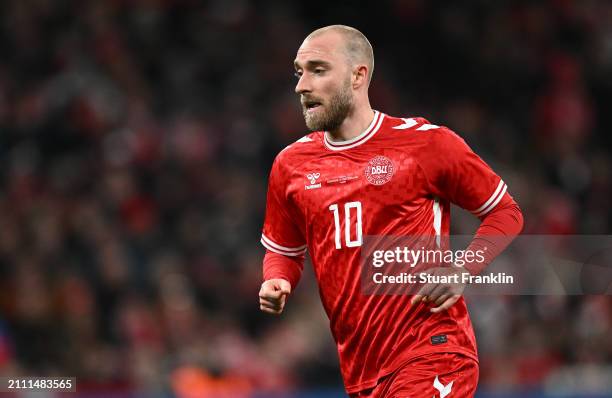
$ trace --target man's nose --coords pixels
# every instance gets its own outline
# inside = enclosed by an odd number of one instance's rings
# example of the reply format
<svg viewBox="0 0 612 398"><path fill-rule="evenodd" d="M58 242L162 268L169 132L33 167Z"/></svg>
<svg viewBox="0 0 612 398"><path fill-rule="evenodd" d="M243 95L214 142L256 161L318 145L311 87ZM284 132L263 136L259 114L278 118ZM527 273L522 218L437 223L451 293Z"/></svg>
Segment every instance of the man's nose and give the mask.
<svg viewBox="0 0 612 398"><path fill-rule="evenodd" d="M297 84L295 88L295 93L300 94L307 93L312 91L308 80L304 73L302 74L299 79Z"/></svg>

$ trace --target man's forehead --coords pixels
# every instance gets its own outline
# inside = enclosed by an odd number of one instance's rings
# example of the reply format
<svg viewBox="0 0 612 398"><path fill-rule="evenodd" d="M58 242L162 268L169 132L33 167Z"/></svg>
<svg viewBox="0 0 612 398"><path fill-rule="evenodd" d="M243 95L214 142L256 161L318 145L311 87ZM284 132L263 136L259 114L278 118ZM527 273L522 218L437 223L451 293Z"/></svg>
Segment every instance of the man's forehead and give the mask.
<svg viewBox="0 0 612 398"><path fill-rule="evenodd" d="M307 38L301 45L297 52L296 61L303 59L303 60L307 60L311 58L314 58L326 60L331 60L337 55L340 42L338 35L330 34L321 34L323 35Z"/></svg>
<svg viewBox="0 0 612 398"><path fill-rule="evenodd" d="M299 64L314 63L330 63L333 59L331 52L317 49L299 49L294 62L295 65Z"/></svg>

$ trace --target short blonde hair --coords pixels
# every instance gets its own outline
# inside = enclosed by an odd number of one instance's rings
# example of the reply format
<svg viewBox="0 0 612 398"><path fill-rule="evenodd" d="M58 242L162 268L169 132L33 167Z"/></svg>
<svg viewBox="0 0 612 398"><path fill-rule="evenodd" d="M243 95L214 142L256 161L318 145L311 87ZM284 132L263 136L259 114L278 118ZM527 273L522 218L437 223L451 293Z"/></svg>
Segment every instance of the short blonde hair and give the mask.
<svg viewBox="0 0 612 398"><path fill-rule="evenodd" d="M370 43L364 34L358 30L352 27L344 25L330 25L316 30L309 34L306 39L315 37L331 31L338 33L344 37L345 50L347 57L352 64L364 63L368 68L368 85L371 81L374 68L374 58L373 49Z"/></svg>

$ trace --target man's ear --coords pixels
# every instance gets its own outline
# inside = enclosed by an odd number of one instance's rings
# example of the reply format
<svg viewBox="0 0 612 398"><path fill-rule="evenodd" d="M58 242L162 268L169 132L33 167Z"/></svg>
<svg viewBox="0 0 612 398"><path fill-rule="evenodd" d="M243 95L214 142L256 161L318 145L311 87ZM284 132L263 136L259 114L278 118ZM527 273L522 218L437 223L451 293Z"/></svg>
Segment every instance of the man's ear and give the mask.
<svg viewBox="0 0 612 398"><path fill-rule="evenodd" d="M368 74L368 70L366 65L360 64L362 65L357 65L354 67L352 76L353 78L353 88L356 89L364 85L367 85Z"/></svg>

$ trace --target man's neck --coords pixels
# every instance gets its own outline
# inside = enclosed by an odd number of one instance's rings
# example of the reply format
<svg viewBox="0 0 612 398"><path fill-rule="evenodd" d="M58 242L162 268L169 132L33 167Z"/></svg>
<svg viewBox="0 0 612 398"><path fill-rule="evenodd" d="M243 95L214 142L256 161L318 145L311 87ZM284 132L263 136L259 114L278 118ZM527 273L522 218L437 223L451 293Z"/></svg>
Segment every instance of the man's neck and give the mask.
<svg viewBox="0 0 612 398"><path fill-rule="evenodd" d="M371 123L374 117L374 112L369 104L361 109L355 109L346 117L340 127L332 131L329 131L330 138L334 141L344 141L349 140L357 136L366 130L366 129Z"/></svg>

